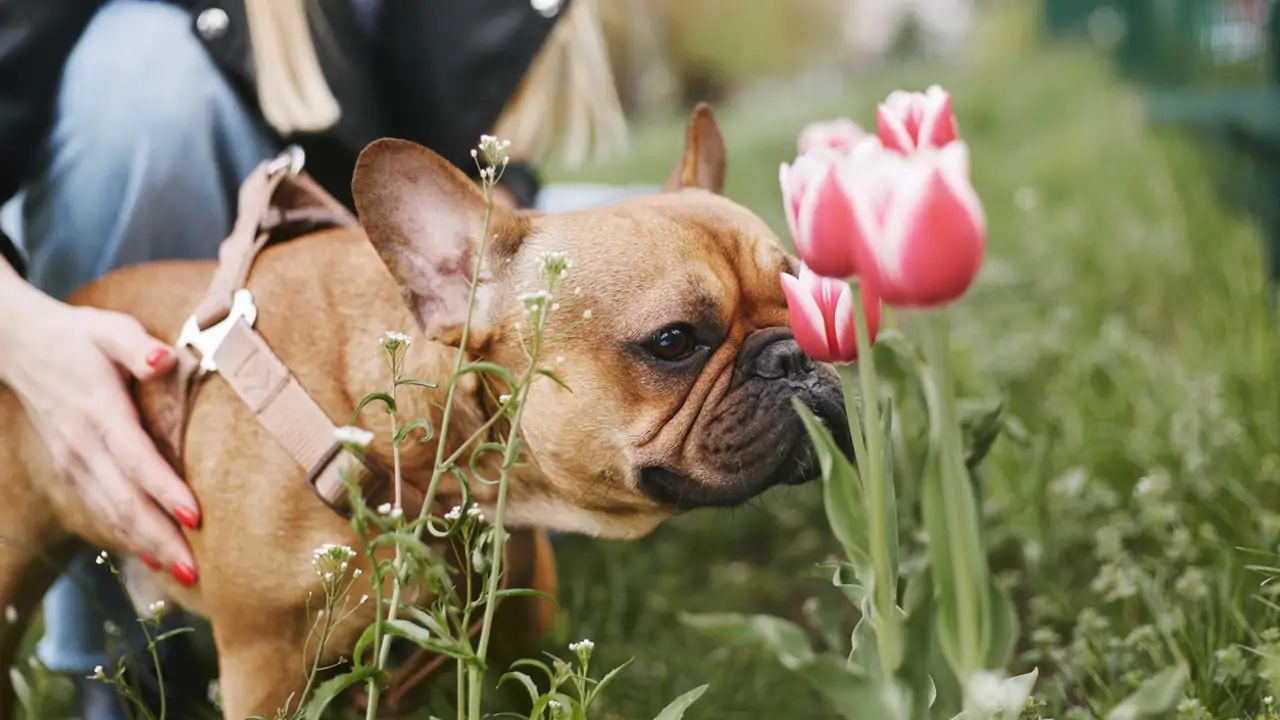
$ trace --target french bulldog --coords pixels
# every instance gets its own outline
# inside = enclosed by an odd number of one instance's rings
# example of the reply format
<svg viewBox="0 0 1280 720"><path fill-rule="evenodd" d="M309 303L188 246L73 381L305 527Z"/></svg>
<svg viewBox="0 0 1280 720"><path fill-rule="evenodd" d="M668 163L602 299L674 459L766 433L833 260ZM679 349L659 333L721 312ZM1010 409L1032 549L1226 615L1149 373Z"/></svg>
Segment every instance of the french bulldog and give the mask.
<svg viewBox="0 0 1280 720"><path fill-rule="evenodd" d="M522 428L527 458L512 471L505 514L513 544L536 550L517 554L513 574L554 595L555 571L545 531L562 531L606 538L642 538L667 518L697 507L735 507L774 486L803 483L819 473L815 453L791 403L797 397L848 442L840 385L833 368L810 361L792 338L779 273L798 273L798 265L763 219L723 196L726 149L710 110L700 105L689 124L684 149L663 191L590 210L551 214L495 208L466 347L459 347L486 207L478 185L433 152L403 140L382 139L364 149L354 173L353 191L362 228L334 229L271 246L260 255L248 283L259 309L255 328L336 425L345 424L360 397L388 386L387 364L376 338L387 329L411 336L404 373L440 387L400 392L399 414L439 423L445 385L459 352L512 368L524 368L519 295L538 288L542 253L562 252L573 265L550 322L543 356L569 389L541 377L528 396ZM209 619L217 649L225 718L270 716L306 683L299 663L314 619L306 613L308 596L320 591L311 553L325 542L360 547L351 525L321 502L306 485L303 469L277 445L216 373L205 380L190 412L182 471L203 508L202 527L184 531L197 560L201 581L187 588L162 573L147 576L159 597ZM110 552L120 519L95 516L57 477L54 463L14 394L0 388L0 603L28 619L77 539ZM72 302L131 314L155 336L172 342L213 275L214 262L153 262L115 271L81 290ZM491 390L470 374L459 384L448 439L452 449L497 410ZM547 600L512 598L502 633L535 643L549 622ZM404 483L424 490L435 460L434 442L404 444L400 460ZM335 630L324 662L348 656L375 609L367 602ZM369 405L356 424L380 432L367 452L382 467L392 466L385 412ZM22 627L0 629L0 669L11 666ZM475 482L471 497L492 519L496 488ZM7 672L0 672L0 718L14 717ZM439 491L446 504L461 500L461 489L448 478ZM369 572L361 556L352 563L364 571L351 594L367 593ZM480 471L496 478L498 453L489 453ZM151 405L145 385L138 397L144 421Z"/></svg>

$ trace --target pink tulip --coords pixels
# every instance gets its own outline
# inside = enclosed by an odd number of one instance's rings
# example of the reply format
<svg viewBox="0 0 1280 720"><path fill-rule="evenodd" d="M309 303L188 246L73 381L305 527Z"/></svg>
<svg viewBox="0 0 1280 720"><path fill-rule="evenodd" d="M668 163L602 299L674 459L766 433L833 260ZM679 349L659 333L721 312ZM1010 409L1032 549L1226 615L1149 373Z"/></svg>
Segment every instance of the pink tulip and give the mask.
<svg viewBox="0 0 1280 720"><path fill-rule="evenodd" d="M932 307L950 303L965 293L977 275L985 249L986 221L979 197L969 182L968 147L961 141L956 141L939 150L927 150L908 156L886 151L857 153L841 166L839 177L854 212L858 265L863 277L870 277L885 303L900 307Z"/></svg>
<svg viewBox="0 0 1280 720"><path fill-rule="evenodd" d="M877 109L877 124L878 136L885 147L906 154L922 149L941 148L958 139L958 131L949 93L937 85L929 87L924 93L901 91L893 91Z"/></svg>
<svg viewBox="0 0 1280 720"><path fill-rule="evenodd" d="M856 274L856 247L848 241L854 231L852 210L837 178L836 165L845 157L834 150L820 148L799 156L792 165L784 163L780 166L779 176L787 222L795 248L801 259L817 273L827 277L845 278Z"/></svg>
<svg viewBox="0 0 1280 720"><path fill-rule="evenodd" d="M803 129L797 141L798 154L804 155L814 150L823 149L834 150L843 154L850 152L857 143L868 136L862 128L848 118L838 118L831 121L811 123Z"/></svg>
<svg viewBox="0 0 1280 720"><path fill-rule="evenodd" d="M852 290L847 282L817 275L802 262L798 277L783 273L780 278L787 300L791 327L796 340L803 351L813 359L820 362L853 362L858 356ZM874 343L881 320L881 303L870 282L863 280L860 284L860 293L867 316L870 342Z"/></svg>

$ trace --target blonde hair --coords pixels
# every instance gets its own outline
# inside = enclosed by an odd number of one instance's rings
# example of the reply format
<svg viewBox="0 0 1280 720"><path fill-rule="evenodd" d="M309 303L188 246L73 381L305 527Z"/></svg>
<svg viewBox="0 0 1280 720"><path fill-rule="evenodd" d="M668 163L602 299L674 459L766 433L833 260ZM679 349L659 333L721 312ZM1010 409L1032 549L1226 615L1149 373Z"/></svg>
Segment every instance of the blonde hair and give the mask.
<svg viewBox="0 0 1280 720"><path fill-rule="evenodd" d="M561 162L571 167L581 165L591 154L598 163L627 148L627 125L611 70L596 0L570 0L569 5L522 81L515 95L508 101L490 133L510 141L514 158L532 162L542 162L556 145L562 148ZM323 74L308 19L308 0L244 0L256 71L258 100L266 121L281 134L325 131L337 122L342 112Z"/></svg>

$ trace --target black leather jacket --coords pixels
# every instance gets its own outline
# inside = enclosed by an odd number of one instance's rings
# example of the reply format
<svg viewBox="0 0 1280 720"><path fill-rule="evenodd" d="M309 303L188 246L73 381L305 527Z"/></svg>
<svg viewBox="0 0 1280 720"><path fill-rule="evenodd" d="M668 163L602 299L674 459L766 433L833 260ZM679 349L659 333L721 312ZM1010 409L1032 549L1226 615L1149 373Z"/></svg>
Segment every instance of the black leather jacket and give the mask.
<svg viewBox="0 0 1280 720"><path fill-rule="evenodd" d="M343 114L335 127L320 134L280 139L299 143L307 152L307 172L343 202L351 206L350 181L356 155L371 141L386 136L408 139L430 148L473 176L476 170L469 154L481 134L490 130L568 3L553 17L545 17L527 0L385 0L372 39L360 25L348 0L317 0L319 17L312 20L315 34L325 33L325 42L317 42L320 63ZM0 0L0 204L14 195L30 171L37 151L49 132L61 70L76 41L103 0ZM168 0L193 9L192 31L254 112L258 107L252 74L252 57L242 0ZM531 168L513 165L505 172L504 181L521 205L531 204L539 180ZM195 20L204 9L221 8L231 21L217 37L203 37L195 30ZM0 233L0 254L8 255L5 239Z"/></svg>

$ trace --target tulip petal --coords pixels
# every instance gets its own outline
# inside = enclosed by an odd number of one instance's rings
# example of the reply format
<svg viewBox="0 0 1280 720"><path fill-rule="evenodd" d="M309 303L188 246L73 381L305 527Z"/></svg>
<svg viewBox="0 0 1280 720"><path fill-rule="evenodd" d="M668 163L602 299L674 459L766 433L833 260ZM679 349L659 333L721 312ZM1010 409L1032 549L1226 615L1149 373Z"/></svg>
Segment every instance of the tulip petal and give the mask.
<svg viewBox="0 0 1280 720"><path fill-rule="evenodd" d="M834 354L843 362L854 362L858 356L858 350L852 289L846 284L837 299L834 309L830 314L830 329Z"/></svg>
<svg viewBox="0 0 1280 720"><path fill-rule="evenodd" d="M825 321L815 298L810 293L799 278L782 272L780 276L781 285L788 302L788 314L793 335L803 351L813 359L820 362L832 362L832 355L825 331Z"/></svg>
<svg viewBox="0 0 1280 720"><path fill-rule="evenodd" d="M790 180L792 173L792 167L787 163L781 163L779 170L779 180L784 206L784 213L793 244L799 253L799 247L800 241L796 216L798 203L795 202L794 193Z"/></svg>
<svg viewBox="0 0 1280 720"><path fill-rule="evenodd" d="M916 143L903 121L901 116L882 104L877 107L877 131L880 142L887 148L905 154L909 154L915 150Z"/></svg>
<svg viewBox="0 0 1280 720"><path fill-rule="evenodd" d="M952 302L964 294L972 283L980 266L985 246L985 222L976 193L967 182L956 182L955 175L934 162L916 167L911 178L899 190L885 233L894 281L881 288L885 302L904 307L932 307Z"/></svg>
<svg viewBox="0 0 1280 720"><path fill-rule="evenodd" d="M845 278L855 274L854 219L850 201L837 177L836 167L832 164L825 169L821 178L807 187L801 202L797 220L799 235L803 240L804 250L797 243L797 251L808 266L817 274L827 277Z"/></svg>
<svg viewBox="0 0 1280 720"><path fill-rule="evenodd" d="M958 131L949 94L936 87L930 89L929 103L926 108L916 139L917 148L941 148L958 139Z"/></svg>

